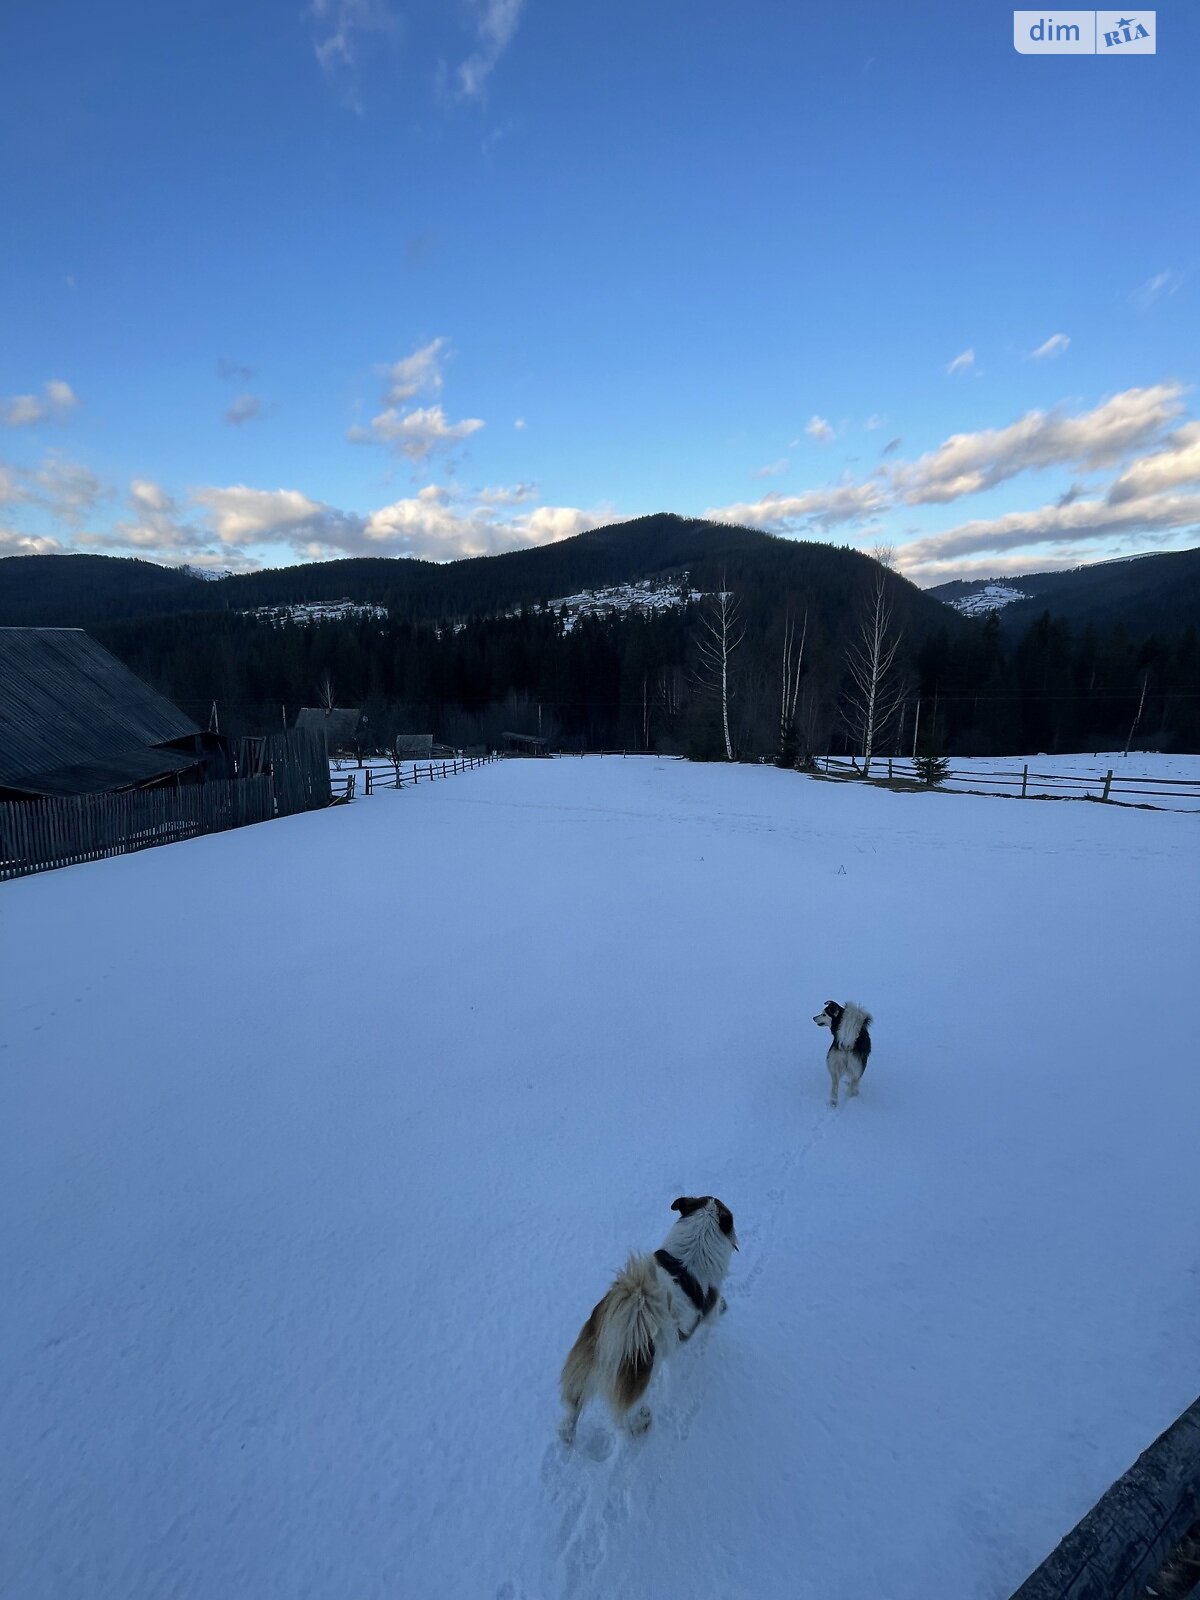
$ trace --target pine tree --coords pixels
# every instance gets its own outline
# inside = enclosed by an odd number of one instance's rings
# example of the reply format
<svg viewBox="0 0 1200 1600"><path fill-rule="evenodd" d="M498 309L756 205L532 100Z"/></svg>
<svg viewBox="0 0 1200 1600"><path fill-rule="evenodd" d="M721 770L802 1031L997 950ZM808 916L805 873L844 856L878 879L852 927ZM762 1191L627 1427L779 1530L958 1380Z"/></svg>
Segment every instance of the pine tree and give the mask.
<svg viewBox="0 0 1200 1600"><path fill-rule="evenodd" d="M944 782L948 775L949 765L948 759L941 754L926 750L914 757L914 768L919 779L926 787L935 787Z"/></svg>

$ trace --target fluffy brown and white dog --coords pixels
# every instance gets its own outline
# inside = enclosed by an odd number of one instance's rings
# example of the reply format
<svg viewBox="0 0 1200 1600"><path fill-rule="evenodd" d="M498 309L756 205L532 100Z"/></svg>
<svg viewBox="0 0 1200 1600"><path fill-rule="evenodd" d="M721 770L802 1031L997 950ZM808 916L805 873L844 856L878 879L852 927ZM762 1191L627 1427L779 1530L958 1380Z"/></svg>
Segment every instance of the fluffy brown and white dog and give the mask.
<svg viewBox="0 0 1200 1600"><path fill-rule="evenodd" d="M606 1294L592 1310L566 1360L560 1377L564 1413L558 1431L567 1445L573 1444L578 1416L589 1397L604 1396L618 1424L634 1437L646 1431L652 1420L648 1407L639 1405L657 1366L704 1323L728 1309L719 1290L737 1243L733 1215L722 1201L712 1196L678 1197L670 1207L680 1215L661 1248L652 1254L632 1255Z"/></svg>
<svg viewBox="0 0 1200 1600"><path fill-rule="evenodd" d="M874 1020L864 1009L853 1003L840 1004L830 1000L822 1011L812 1018L818 1026L831 1028L833 1037L827 1053L826 1061L831 1080L830 1107L837 1107L840 1081L844 1077L849 1080L849 1096L858 1096L860 1080L865 1072L871 1049L871 1042L868 1027Z"/></svg>

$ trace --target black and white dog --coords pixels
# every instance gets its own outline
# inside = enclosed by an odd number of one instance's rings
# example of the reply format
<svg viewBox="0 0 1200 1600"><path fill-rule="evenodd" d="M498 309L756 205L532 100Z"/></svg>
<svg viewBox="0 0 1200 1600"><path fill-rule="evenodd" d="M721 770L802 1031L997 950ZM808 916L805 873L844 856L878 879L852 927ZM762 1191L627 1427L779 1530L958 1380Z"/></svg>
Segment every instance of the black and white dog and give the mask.
<svg viewBox="0 0 1200 1600"><path fill-rule="evenodd" d="M830 1106L837 1107L840 1081L844 1077L849 1080L849 1093L851 1097L858 1095L860 1081L866 1069L872 1045L868 1029L874 1018L853 1002L842 1005L830 1000L821 1012L812 1018L819 1026L831 1028L833 1037L825 1059L831 1080Z"/></svg>
<svg viewBox="0 0 1200 1600"><path fill-rule="evenodd" d="M656 1366L714 1316L728 1309L719 1290L737 1243L733 1215L723 1202L712 1196L678 1197L670 1207L681 1214L660 1249L651 1254L632 1255L604 1297L593 1308L566 1360L560 1377L564 1412L558 1431L565 1444L573 1444L578 1417L589 1396L604 1396L617 1422L633 1437L645 1432L652 1420L648 1407L637 1405L647 1389Z"/></svg>

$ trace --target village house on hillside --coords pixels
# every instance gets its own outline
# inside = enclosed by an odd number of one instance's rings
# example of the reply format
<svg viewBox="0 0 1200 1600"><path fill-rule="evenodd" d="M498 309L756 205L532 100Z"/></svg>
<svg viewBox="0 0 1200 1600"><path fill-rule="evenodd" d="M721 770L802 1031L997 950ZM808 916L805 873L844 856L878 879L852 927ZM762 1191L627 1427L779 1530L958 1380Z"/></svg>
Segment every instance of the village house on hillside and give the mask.
<svg viewBox="0 0 1200 1600"><path fill-rule="evenodd" d="M227 741L201 728L79 628L4 628L0 628L0 800L99 794L233 776Z"/></svg>

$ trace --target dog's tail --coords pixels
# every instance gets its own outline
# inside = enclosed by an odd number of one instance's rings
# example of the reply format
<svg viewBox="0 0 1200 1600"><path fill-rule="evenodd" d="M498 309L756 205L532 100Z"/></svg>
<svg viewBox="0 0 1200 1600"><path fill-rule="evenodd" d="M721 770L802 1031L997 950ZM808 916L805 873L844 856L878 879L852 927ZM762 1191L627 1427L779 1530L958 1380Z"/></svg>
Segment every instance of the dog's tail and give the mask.
<svg viewBox="0 0 1200 1600"><path fill-rule="evenodd" d="M843 1050L853 1050L863 1030L873 1023L873 1017L861 1007L851 1002L844 1006L837 1033L837 1043Z"/></svg>
<svg viewBox="0 0 1200 1600"><path fill-rule="evenodd" d="M598 1341L600 1362L612 1376L611 1402L619 1414L629 1409L642 1396L652 1376L656 1344L670 1318L670 1298L652 1254L632 1256L617 1277L605 1300Z"/></svg>

